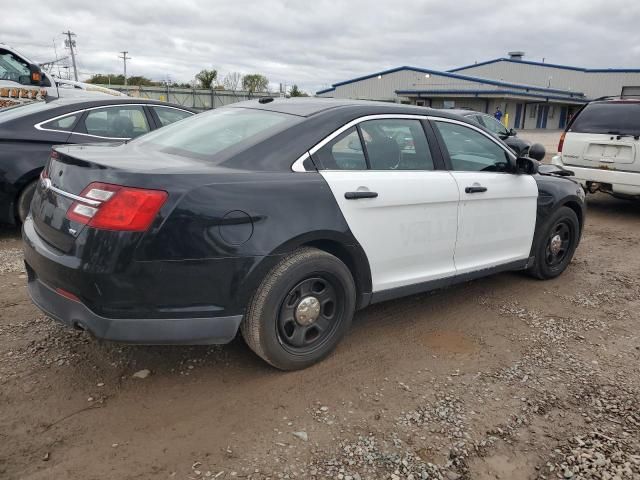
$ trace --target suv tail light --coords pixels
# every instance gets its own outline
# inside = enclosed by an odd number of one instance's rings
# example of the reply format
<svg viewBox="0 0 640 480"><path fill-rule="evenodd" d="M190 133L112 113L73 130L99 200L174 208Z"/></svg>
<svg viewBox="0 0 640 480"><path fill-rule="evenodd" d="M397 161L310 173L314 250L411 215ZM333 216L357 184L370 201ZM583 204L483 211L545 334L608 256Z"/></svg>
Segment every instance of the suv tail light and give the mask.
<svg viewBox="0 0 640 480"><path fill-rule="evenodd" d="M163 191L128 187L104 183L94 182L89 185L81 192L80 196L90 201L85 203L80 200L76 201L69 207L66 216L69 220L100 229L127 231L147 231L169 194Z"/></svg>
<svg viewBox="0 0 640 480"><path fill-rule="evenodd" d="M566 131L563 131L560 137L559 143L558 146L558 153L562 153L564 141L565 139Z"/></svg>

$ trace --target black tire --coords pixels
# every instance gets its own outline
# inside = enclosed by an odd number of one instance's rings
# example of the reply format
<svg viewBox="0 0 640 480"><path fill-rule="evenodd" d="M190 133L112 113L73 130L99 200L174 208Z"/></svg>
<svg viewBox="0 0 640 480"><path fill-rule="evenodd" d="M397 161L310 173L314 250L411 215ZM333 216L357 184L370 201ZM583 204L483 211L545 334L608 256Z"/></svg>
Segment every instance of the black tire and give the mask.
<svg viewBox="0 0 640 480"><path fill-rule="evenodd" d="M317 249L304 247L285 257L267 274L251 300L241 326L241 332L246 342L253 351L271 365L282 370L296 370L305 368L325 358L336 346L350 327L355 309L356 295L353 277L344 263L333 255ZM300 301L306 298L318 308L317 319L309 324L300 324L299 317L305 318L299 309Z"/></svg>
<svg viewBox="0 0 640 480"><path fill-rule="evenodd" d="M576 214L570 207L561 207L555 211L535 235L533 253L535 260L534 265L529 269L529 273L535 277L543 280L557 277L564 271L571 261L579 242L580 234L580 225ZM555 249L552 240L556 238ZM558 246L558 237L560 241L560 246Z"/></svg>
<svg viewBox="0 0 640 480"><path fill-rule="evenodd" d="M19 195L16 208L17 212L17 218L22 224L29 214L31 202L33 198L37 185L37 181L33 181L24 188Z"/></svg>

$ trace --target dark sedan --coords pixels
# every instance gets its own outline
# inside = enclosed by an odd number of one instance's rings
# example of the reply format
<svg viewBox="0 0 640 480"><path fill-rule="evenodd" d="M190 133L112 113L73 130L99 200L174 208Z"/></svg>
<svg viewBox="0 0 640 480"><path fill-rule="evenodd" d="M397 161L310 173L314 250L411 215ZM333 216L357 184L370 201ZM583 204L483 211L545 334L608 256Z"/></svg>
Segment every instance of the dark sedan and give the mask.
<svg viewBox="0 0 640 480"><path fill-rule="evenodd" d="M471 110L457 109L448 109L447 111L464 117L475 122L489 130L500 138L518 155L522 156L526 155L531 145L530 141L521 138L517 136L517 132L513 129L509 129L494 117L488 114Z"/></svg>
<svg viewBox="0 0 640 480"><path fill-rule="evenodd" d="M28 287L33 302L53 318L107 340L137 343L223 343L231 341L240 329L248 345L268 363L285 370L304 368L328 355L348 330L355 310L374 303L437 288L507 270L525 270L541 280L557 277L568 267L580 239L585 214L583 189L573 180L539 172L537 160L516 156L500 139L474 123L445 111L382 103L321 99L273 99L268 97L203 113L121 145L56 146L38 185L23 231ZM532 146L531 155L544 155L544 151Z"/></svg>
<svg viewBox="0 0 640 480"><path fill-rule="evenodd" d="M0 111L0 223L14 223L23 221L27 214L38 177L48 158L52 145L106 142L119 142L133 138L197 113L189 108L156 101L124 97L118 98L96 96L89 99L59 99L46 102L38 102L4 109Z"/></svg>

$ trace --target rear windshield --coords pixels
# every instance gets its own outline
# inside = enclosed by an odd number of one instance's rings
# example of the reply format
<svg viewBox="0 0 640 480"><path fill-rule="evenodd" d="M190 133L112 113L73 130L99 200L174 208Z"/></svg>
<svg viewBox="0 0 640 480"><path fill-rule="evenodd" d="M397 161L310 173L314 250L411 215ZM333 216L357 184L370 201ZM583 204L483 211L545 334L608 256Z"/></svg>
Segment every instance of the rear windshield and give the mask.
<svg viewBox="0 0 640 480"><path fill-rule="evenodd" d="M570 128L570 131L578 133L615 134L627 134L636 135L640 134L640 102L613 102L609 103L595 103L587 105L576 118Z"/></svg>
<svg viewBox="0 0 640 480"><path fill-rule="evenodd" d="M295 116L268 111L239 108L222 108L193 116L150 133L130 142L141 146L145 146L165 152L177 154L195 158L207 159L217 153L234 146L244 145L248 146L286 128L300 119Z"/></svg>

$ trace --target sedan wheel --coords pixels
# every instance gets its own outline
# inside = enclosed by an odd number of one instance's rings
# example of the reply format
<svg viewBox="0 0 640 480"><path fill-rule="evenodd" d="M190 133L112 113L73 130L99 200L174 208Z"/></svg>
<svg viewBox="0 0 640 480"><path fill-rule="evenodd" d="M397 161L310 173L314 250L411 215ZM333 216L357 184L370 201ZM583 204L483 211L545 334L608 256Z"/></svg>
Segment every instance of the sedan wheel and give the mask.
<svg viewBox="0 0 640 480"><path fill-rule="evenodd" d="M534 276L541 279L549 279L560 275L567 267L572 259L580 237L580 225L575 212L570 207L561 207L552 215L536 234L533 251L535 261L529 272Z"/></svg>
<svg viewBox="0 0 640 480"><path fill-rule="evenodd" d="M313 248L302 248L282 260L267 275L254 295L241 326L242 333L247 343L258 355L277 368L284 370L294 370L304 368L318 362L333 350L350 326L355 308L355 287L351 273L344 263L329 253Z"/></svg>

